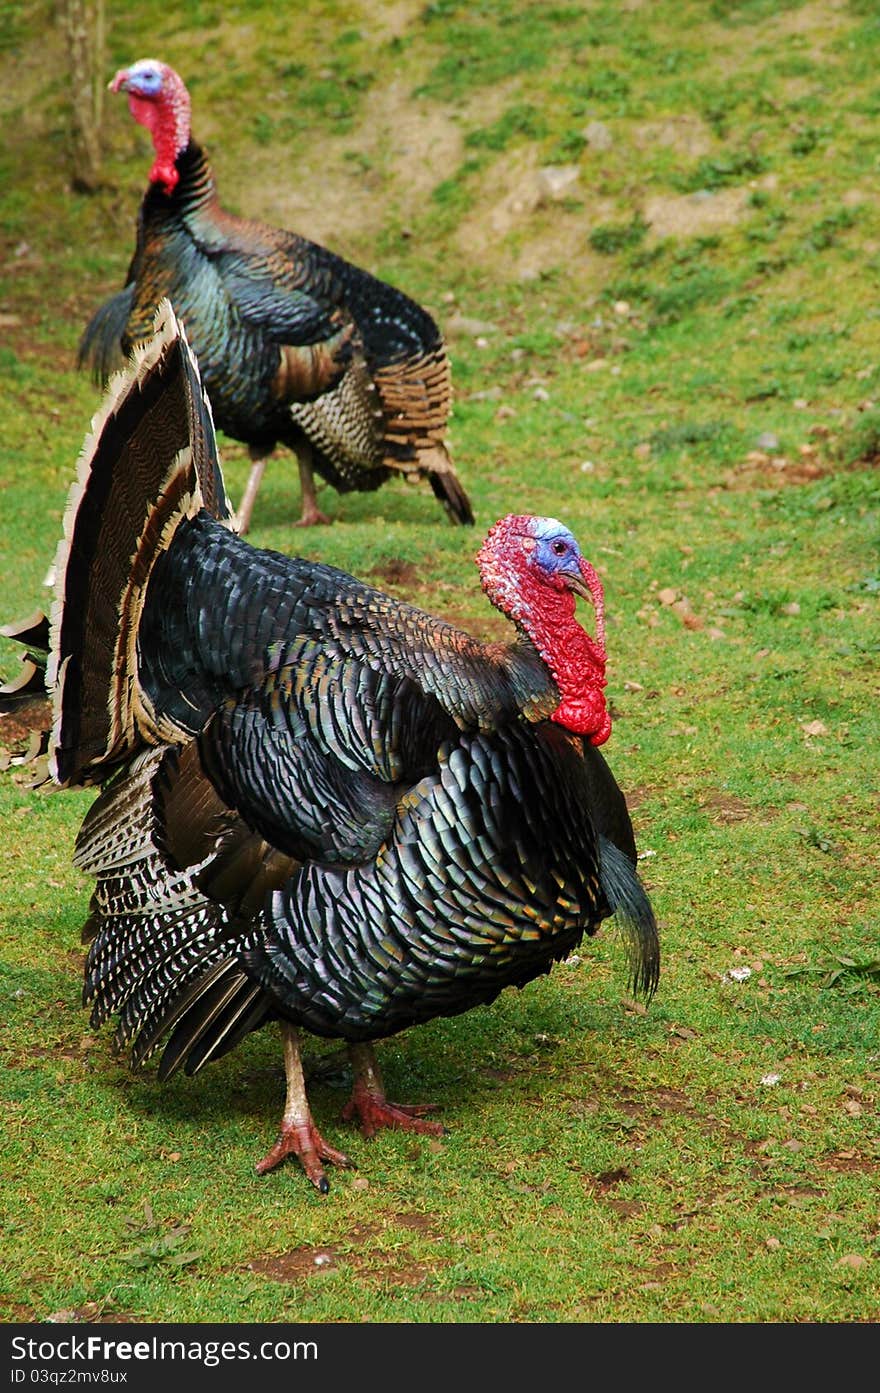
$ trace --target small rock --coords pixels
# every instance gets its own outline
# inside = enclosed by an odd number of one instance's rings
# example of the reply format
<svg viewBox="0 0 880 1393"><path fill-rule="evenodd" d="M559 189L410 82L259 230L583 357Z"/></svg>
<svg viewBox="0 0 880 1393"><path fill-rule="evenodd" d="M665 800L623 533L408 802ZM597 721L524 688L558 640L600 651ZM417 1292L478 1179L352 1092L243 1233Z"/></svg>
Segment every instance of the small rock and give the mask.
<svg viewBox="0 0 880 1393"><path fill-rule="evenodd" d="M819 737L828 734L828 728L821 720L814 720L807 722L801 722L801 726L805 734L812 737Z"/></svg>
<svg viewBox="0 0 880 1393"><path fill-rule="evenodd" d="M724 974L725 979L738 982L743 982L748 980L752 974L751 968L745 966L728 969Z"/></svg>
<svg viewBox="0 0 880 1393"><path fill-rule="evenodd" d="M776 452L779 448L779 439L773 432L764 432L756 439L756 444L757 448L763 451Z"/></svg>
<svg viewBox="0 0 880 1393"><path fill-rule="evenodd" d="M497 326L492 323L469 317L456 313L448 318L445 326L447 334L454 336L459 335L478 337L497 332Z"/></svg>
<svg viewBox="0 0 880 1393"><path fill-rule="evenodd" d="M591 149L600 151L609 149L613 143L613 137L608 127L601 121L595 120L588 123L582 132L583 138Z"/></svg>
<svg viewBox="0 0 880 1393"><path fill-rule="evenodd" d="M559 201L566 197L580 178L579 166L571 165L565 166L544 166L537 173L537 183L539 194L542 200Z"/></svg>
<svg viewBox="0 0 880 1393"><path fill-rule="evenodd" d="M867 1265L868 1261L864 1256L857 1254L847 1254L842 1257L835 1263L835 1267L840 1268L847 1268L855 1270L859 1270L863 1268Z"/></svg>

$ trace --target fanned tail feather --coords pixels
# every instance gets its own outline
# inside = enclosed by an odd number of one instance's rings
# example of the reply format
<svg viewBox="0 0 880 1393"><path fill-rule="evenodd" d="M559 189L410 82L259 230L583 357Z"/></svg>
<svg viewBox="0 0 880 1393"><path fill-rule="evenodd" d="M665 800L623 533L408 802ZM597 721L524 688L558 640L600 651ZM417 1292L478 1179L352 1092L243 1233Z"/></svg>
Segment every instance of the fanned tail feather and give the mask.
<svg viewBox="0 0 880 1393"><path fill-rule="evenodd" d="M190 1074L226 1052L272 1013L265 993L244 974L234 952L235 936L225 909L201 893L196 883L199 866L181 870L171 867L157 844L154 811L154 784L166 751L143 752L126 772L110 783L91 807L76 842L75 864L98 880L83 938L89 944L82 1001L92 1007L90 1020L94 1029L118 1014L116 1040L120 1047L131 1044L132 1067L145 1063L170 1033L160 1067L160 1077L167 1078L181 1066Z"/></svg>
<svg viewBox="0 0 880 1393"><path fill-rule="evenodd" d="M24 619L0 627L0 634L21 645L25 651L19 655L22 667L18 675L0 686L0 714L4 714L29 701L46 693L46 674L49 646L49 620L42 610L36 610Z"/></svg>
<svg viewBox="0 0 880 1393"><path fill-rule="evenodd" d="M54 696L52 773L60 785L101 782L117 762L139 748L144 730L135 731L137 711L136 636L149 575L180 522L203 508L232 525L220 468L210 409L182 329L166 299L158 308L153 339L136 350L126 371L115 377L83 448L65 516L65 533L56 558L56 598L52 614L51 651L47 679Z"/></svg>

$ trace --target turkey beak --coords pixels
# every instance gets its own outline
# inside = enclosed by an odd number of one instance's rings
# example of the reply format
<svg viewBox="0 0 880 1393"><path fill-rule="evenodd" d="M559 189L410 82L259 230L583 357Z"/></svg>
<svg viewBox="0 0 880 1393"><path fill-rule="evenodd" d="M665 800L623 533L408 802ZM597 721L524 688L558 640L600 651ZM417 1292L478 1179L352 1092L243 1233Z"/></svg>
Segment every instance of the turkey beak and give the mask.
<svg viewBox="0 0 880 1393"><path fill-rule="evenodd" d="M129 73L129 69L120 69L115 75L108 85L108 90L116 93L122 90L126 90Z"/></svg>
<svg viewBox="0 0 880 1393"><path fill-rule="evenodd" d="M580 575L576 580L572 578L572 589L579 595L590 600L594 607L596 619L596 641L604 654L605 647L605 616L604 589L598 574L590 563L584 558L579 559Z"/></svg>
<svg viewBox="0 0 880 1393"><path fill-rule="evenodd" d="M580 575L574 575L568 574L568 581L570 589L578 596L593 603L593 593L586 580Z"/></svg>

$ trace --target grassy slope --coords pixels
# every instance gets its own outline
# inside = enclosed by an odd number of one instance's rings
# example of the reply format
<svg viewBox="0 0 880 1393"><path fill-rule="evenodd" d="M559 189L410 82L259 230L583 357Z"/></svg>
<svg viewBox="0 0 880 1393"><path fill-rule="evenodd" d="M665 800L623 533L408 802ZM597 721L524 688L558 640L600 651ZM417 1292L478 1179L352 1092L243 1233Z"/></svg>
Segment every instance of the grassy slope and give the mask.
<svg viewBox="0 0 880 1393"><path fill-rule="evenodd" d="M450 1135L438 1144L387 1134L368 1145L337 1124L346 1081L331 1072L311 1090L317 1122L359 1162L321 1200L292 1167L258 1182L251 1167L271 1140L284 1092L277 1041L266 1031L195 1082L133 1077L79 1008L80 936L89 890L68 859L89 795L44 796L7 773L0 783L4 1110L0 1315L43 1318L58 1309L147 1320L678 1321L877 1320L878 978L849 967L830 985L819 969L876 961L878 390L878 19L871 3L478 4L382 5L303 4L295 40L277 6L188 4L172 16L149 0L130 19L111 3L108 70L149 52L168 58L192 80L197 130L211 146L226 203L315 235L413 292L454 327L455 312L493 327L451 337L457 388L452 444L482 525L511 509L555 513L570 523L605 576L610 614L610 692L618 718L608 757L631 798L648 881L664 928L664 979L647 1015L623 999L624 963L610 934L544 980L457 1020L435 1022L382 1046L391 1096L439 1101ZM66 188L63 54L38 3L0 25L9 76L0 107L0 621L32 609L58 534L68 482L97 394L71 363L88 310L123 277L149 152L120 104L107 110L107 187L90 199ZM387 486L379 495L323 496L339 520L331 531L294 536L294 472L279 456L259 498L252 540L354 569L487 635L503 631L477 592L473 536L444 526L429 493ZM577 163L581 177L562 202L530 207L531 170ZM233 492L247 475L240 447L223 449ZM608 149L583 141L596 120L611 134Z"/></svg>

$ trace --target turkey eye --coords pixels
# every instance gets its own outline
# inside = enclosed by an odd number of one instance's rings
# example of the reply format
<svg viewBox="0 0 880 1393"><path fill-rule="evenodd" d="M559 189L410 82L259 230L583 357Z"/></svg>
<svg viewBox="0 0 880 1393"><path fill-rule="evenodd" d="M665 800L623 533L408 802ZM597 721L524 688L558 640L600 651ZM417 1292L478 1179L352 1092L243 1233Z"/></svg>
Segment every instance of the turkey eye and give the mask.
<svg viewBox="0 0 880 1393"><path fill-rule="evenodd" d="M566 544L562 540L557 540L552 545L552 549L555 555L560 556L564 555L567 550Z"/></svg>

